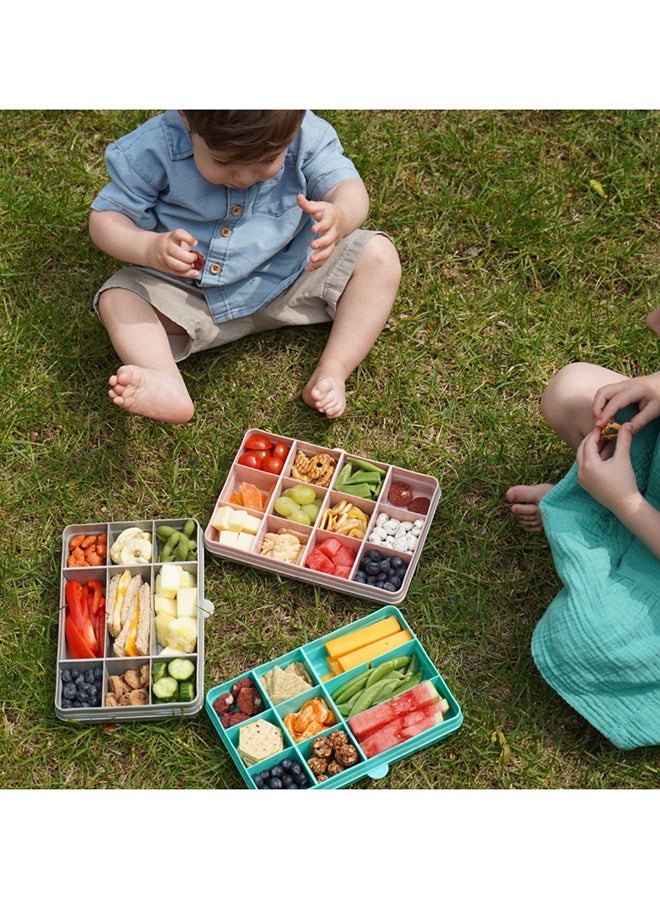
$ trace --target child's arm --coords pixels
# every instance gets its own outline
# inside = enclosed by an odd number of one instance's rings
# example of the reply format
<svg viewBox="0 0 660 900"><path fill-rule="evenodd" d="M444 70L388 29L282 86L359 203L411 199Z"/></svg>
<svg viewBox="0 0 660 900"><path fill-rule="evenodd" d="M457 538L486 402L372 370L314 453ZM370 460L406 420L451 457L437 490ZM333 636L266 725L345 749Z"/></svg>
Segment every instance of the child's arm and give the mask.
<svg viewBox="0 0 660 900"><path fill-rule="evenodd" d="M317 268L325 262L340 240L361 226L366 219L369 209L369 198L365 187L360 179L348 179L337 184L324 195L321 201L310 201L301 194L298 195L298 203L301 209L316 220L312 230L319 236L310 243L314 253L310 260L308 268L313 269Z"/></svg>
<svg viewBox="0 0 660 900"><path fill-rule="evenodd" d="M656 557L660 558L660 510L654 508L639 491L630 459L630 449L633 431L630 423L625 423L619 430L614 454L605 457L600 448L600 427L596 427L584 438L577 451L578 477L580 485L599 502L611 511L628 530L639 538Z"/></svg>
<svg viewBox="0 0 660 900"><path fill-rule="evenodd" d="M129 264L154 268L158 270L183 277L196 278L199 274L193 266L195 256L191 251L198 241L183 228L164 233L153 232L140 228L127 216L112 210L103 211L91 210L89 225L90 237L100 249L117 259Z"/></svg>

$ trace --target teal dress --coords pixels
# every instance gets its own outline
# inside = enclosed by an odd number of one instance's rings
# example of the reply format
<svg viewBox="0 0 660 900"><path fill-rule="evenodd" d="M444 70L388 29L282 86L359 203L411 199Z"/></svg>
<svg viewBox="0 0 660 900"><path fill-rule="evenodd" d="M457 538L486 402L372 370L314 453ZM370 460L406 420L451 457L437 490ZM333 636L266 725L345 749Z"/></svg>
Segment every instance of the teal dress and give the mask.
<svg viewBox="0 0 660 900"><path fill-rule="evenodd" d="M555 566L563 586L535 628L531 644L532 656L542 676L566 701L616 746L625 749L660 744L660 561L609 512L578 485L576 464L542 500L540 506L545 532L551 548ZM660 510L660 419L647 425L632 441L631 457L640 489L652 506ZM629 418L633 409L628 409L621 419Z"/></svg>

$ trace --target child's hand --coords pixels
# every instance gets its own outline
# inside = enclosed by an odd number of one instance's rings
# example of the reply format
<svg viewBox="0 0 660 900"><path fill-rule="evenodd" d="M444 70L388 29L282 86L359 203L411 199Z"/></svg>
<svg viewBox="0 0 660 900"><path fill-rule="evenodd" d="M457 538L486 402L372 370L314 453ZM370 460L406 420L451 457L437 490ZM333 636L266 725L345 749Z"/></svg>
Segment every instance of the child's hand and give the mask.
<svg viewBox="0 0 660 900"><path fill-rule="evenodd" d="M301 209L316 220L312 229L315 234L320 235L310 245L314 252L310 259L307 267L310 271L318 268L327 260L340 240L347 234L346 223L341 207L334 203L323 201L310 201L302 194L297 194L297 202Z"/></svg>
<svg viewBox="0 0 660 900"><path fill-rule="evenodd" d="M577 450L578 480L581 486L596 500L620 518L625 508L639 498L639 491L630 458L630 449L633 431L629 422L620 427L613 454L609 442L603 447L600 437L600 427L595 427L583 440Z"/></svg>
<svg viewBox="0 0 660 900"><path fill-rule="evenodd" d="M178 276L192 278L198 278L199 272L194 267L196 257L192 249L199 241L182 228L170 232L162 233L154 233L149 255L150 259L148 263L151 267Z"/></svg>
<svg viewBox="0 0 660 900"><path fill-rule="evenodd" d="M604 386L598 390L594 396L592 407L596 427L602 427L614 416L616 412L630 404L637 403L639 407L639 411L630 421L633 433L637 433L649 422L660 416L660 372L652 375L635 377Z"/></svg>

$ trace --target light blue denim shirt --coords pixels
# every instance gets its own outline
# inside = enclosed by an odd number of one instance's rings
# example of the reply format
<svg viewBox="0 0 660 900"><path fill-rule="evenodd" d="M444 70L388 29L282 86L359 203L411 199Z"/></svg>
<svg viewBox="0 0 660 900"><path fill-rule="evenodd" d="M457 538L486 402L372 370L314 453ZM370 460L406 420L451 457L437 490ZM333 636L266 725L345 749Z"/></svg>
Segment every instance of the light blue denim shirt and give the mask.
<svg viewBox="0 0 660 900"><path fill-rule="evenodd" d="M254 312L290 286L305 268L309 259L313 220L298 207L295 196L300 192L312 200L320 200L336 183L359 176L354 164L344 156L337 134L329 124L308 110L297 137L288 148L283 166L276 176L241 191L209 183L200 175L195 165L189 133L177 111L168 111L153 118L107 147L105 159L111 181L102 189L91 205L97 211L113 210L128 216L138 227L163 233L182 226L198 239L198 247L206 262L197 282L202 287L214 321L218 323Z"/></svg>

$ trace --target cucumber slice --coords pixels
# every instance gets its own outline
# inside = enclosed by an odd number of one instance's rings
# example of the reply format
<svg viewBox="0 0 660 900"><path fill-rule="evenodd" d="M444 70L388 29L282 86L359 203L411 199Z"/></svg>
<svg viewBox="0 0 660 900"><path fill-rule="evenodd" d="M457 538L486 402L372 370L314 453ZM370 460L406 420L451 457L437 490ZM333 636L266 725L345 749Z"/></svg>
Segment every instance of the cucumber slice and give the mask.
<svg viewBox="0 0 660 900"><path fill-rule="evenodd" d="M152 664L152 681L155 682L161 678L166 675L167 665L166 661L160 660L155 660Z"/></svg>
<svg viewBox="0 0 660 900"><path fill-rule="evenodd" d="M174 657L167 665L168 675L179 681L187 681L193 676L195 669L194 663L189 659L178 657Z"/></svg>
<svg viewBox="0 0 660 900"><path fill-rule="evenodd" d="M179 698L181 702L189 702L195 699L195 687L192 681L184 681L179 684Z"/></svg>
<svg viewBox="0 0 660 900"><path fill-rule="evenodd" d="M152 683L152 691L155 697L158 702L170 702L178 700L179 688L179 684L176 679L168 675L162 677L156 682Z"/></svg>

